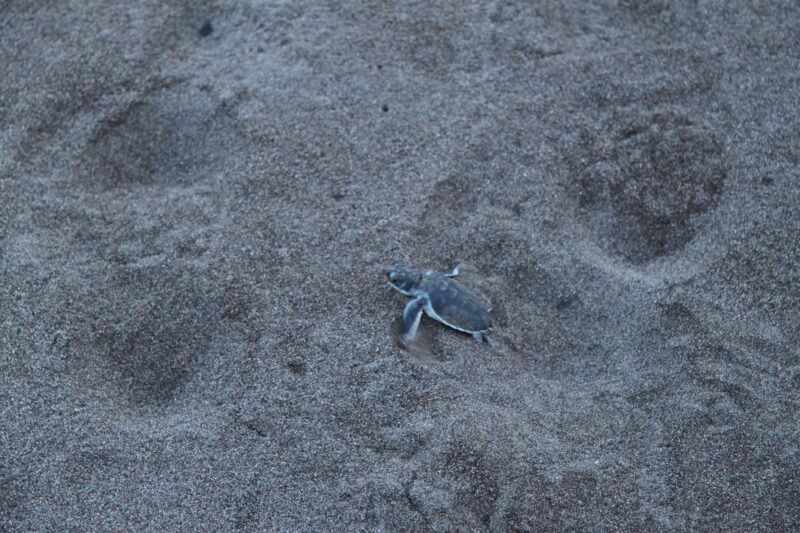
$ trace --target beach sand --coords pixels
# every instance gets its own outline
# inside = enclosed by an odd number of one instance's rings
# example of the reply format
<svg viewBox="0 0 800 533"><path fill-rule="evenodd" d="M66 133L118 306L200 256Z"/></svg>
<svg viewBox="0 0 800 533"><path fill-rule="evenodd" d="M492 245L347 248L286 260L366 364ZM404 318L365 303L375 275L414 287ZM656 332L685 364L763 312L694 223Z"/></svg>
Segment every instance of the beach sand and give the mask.
<svg viewBox="0 0 800 533"><path fill-rule="evenodd" d="M406 2L221 2L59 3L5 2L0 21L0 529L12 531L118 530L373 531L785 531L800 528L800 216L800 8L795 2ZM397 340L405 298L387 285L382 269L397 262L445 271L461 263L471 266L459 279L489 303L496 324L487 345L423 317L424 350L403 350Z"/></svg>

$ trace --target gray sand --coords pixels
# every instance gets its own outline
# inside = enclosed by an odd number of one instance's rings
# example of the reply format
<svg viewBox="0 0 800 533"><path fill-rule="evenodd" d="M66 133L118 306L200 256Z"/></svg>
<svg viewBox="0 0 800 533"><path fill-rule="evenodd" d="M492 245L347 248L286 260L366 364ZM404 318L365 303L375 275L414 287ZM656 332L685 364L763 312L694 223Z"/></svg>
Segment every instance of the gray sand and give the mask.
<svg viewBox="0 0 800 533"><path fill-rule="evenodd" d="M438 3L239 2L118 3L3 2L0 18L0 530L379 530L774 531L800 528L800 215L800 8L796 2L462 2ZM460 280L492 303L495 326L487 346L427 319L420 326L428 349L405 351L396 342L404 298L386 285L381 268L399 262L445 270L462 261L474 267Z"/></svg>

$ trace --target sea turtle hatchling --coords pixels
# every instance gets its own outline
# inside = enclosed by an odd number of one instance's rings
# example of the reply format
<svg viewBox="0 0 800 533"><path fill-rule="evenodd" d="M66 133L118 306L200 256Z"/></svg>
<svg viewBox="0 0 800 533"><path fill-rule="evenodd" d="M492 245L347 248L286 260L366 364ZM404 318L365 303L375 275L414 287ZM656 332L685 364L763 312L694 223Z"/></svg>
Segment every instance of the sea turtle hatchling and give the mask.
<svg viewBox="0 0 800 533"><path fill-rule="evenodd" d="M403 294L415 297L406 306L404 312L401 338L405 341L412 340L416 333L423 311L430 317L454 329L471 334L482 343L488 342L484 334L492 327L492 320L489 314L490 310L465 288L450 278L458 274L458 267L448 274L444 274L431 270L424 273L405 265L397 265L385 271L389 284Z"/></svg>

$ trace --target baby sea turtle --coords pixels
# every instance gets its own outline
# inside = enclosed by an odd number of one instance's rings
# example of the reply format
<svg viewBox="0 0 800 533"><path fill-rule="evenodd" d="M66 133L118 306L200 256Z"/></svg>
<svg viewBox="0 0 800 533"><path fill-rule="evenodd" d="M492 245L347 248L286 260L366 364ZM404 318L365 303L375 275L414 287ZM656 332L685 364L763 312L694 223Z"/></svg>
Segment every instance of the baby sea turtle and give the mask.
<svg viewBox="0 0 800 533"><path fill-rule="evenodd" d="M402 338L405 342L414 339L423 311L431 318L457 330L471 334L478 340L484 343L488 342L484 334L492 327L492 320L489 314L490 310L465 288L450 278L458 274L458 267L447 275L431 270L424 273L405 265L397 265L385 271L390 285L401 293L415 298L406 305L403 315Z"/></svg>

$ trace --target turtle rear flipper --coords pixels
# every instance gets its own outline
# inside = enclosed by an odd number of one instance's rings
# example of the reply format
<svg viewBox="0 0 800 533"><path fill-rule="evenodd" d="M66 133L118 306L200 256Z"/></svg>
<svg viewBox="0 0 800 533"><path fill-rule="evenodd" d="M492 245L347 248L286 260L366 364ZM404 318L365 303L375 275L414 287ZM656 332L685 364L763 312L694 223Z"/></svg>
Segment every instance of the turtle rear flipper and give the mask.
<svg viewBox="0 0 800 533"><path fill-rule="evenodd" d="M484 344L488 344L488 340L487 338L484 334L483 332L474 332L472 334L475 339Z"/></svg>

